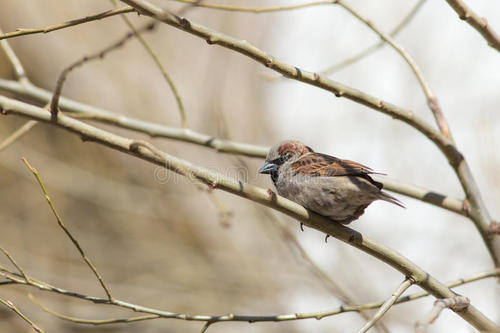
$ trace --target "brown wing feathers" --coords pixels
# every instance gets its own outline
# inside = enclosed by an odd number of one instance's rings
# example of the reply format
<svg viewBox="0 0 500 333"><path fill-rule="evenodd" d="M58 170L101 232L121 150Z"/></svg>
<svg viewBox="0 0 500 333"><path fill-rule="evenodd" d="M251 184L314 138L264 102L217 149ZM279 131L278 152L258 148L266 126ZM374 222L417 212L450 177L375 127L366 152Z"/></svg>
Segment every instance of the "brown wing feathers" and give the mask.
<svg viewBox="0 0 500 333"><path fill-rule="evenodd" d="M376 172L375 172L370 168L354 161L344 160L324 154L314 152L306 154L291 165L299 173L310 174L308 175L315 176L331 177L338 176L358 176L367 179L380 189L382 188L382 184L373 180L368 174L381 174Z"/></svg>

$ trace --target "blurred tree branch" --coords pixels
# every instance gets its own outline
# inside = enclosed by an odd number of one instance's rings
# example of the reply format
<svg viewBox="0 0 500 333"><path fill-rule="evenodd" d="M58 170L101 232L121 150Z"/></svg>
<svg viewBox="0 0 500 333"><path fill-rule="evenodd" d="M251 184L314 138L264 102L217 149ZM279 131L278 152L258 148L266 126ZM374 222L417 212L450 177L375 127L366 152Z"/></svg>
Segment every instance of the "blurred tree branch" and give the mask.
<svg viewBox="0 0 500 333"><path fill-rule="evenodd" d="M420 68L408 52L405 51L402 46L393 39L391 35L383 32L370 20L364 17L356 10L344 2L340 0L336 2L342 7L367 26L398 53L399 53L411 69L420 85L427 99L427 103L433 114L437 124L442 134L452 142L453 142L449 126L446 119L443 114L437 98Z"/></svg>
<svg viewBox="0 0 500 333"><path fill-rule="evenodd" d="M132 30L136 37L149 55L153 60L155 64L160 71L176 100L180 115L181 119L181 127L186 129L187 125L186 113L184 108L183 103L177 88L171 77L168 73L158 57L151 47L142 36L141 34L125 14L120 14L121 17L128 27ZM118 0L111 0L111 1L118 10Z"/></svg>
<svg viewBox="0 0 500 333"><path fill-rule="evenodd" d="M325 75L329 75L334 73L344 68L353 64L369 55L386 44L386 43L383 39L377 43L370 46L364 49L353 56L348 58L333 65L321 71L320 74ZM409 23L422 7L426 0L419 0L411 10L389 34L389 36L394 37Z"/></svg>
<svg viewBox="0 0 500 333"><path fill-rule="evenodd" d="M0 298L0 303L4 305L10 309L30 325L33 330L39 333L44 333L44 330L43 330L39 327L31 320L16 307L11 301L5 300Z"/></svg>

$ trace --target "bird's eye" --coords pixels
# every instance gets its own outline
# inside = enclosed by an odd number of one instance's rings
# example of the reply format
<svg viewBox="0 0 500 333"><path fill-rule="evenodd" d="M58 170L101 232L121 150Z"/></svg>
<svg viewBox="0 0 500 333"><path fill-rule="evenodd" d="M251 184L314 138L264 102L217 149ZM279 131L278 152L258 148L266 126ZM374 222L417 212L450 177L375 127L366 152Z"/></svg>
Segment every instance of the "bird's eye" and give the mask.
<svg viewBox="0 0 500 333"><path fill-rule="evenodd" d="M290 154L285 154L283 155L282 155L275 160L274 163L278 165L281 165L290 159L293 156Z"/></svg>

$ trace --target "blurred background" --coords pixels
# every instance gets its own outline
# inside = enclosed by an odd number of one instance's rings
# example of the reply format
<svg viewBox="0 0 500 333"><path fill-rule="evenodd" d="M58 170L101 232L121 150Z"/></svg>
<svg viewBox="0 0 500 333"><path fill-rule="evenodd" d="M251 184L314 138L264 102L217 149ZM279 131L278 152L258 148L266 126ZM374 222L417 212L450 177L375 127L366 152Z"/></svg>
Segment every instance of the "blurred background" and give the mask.
<svg viewBox="0 0 500 333"><path fill-rule="evenodd" d="M209 194L180 177L164 173L151 164L95 144L82 142L77 136L42 123L0 154L0 245L8 249L30 276L68 290L105 297L98 283L58 225L33 176L20 160L25 157L38 169L61 216L99 270L116 299L173 312L193 314L241 314L264 315L323 311L343 304L333 288L303 256L301 249L357 304L387 299L404 277L390 267L357 250L331 238L326 245L323 234L308 228L301 232L298 223L288 217L241 198L218 191ZM284 139L298 139L318 151L361 162L389 176L463 199L462 189L446 160L431 142L405 124L357 104L296 81L284 79L253 60L162 24L153 32L144 35L172 77L185 106L188 126L196 131L241 142L270 146ZM396 38L415 59L437 95L458 146L468 160L493 219L500 217L500 158L497 145L500 141L500 54L492 48L443 1L427 1ZM194 22L246 40L279 59L306 70L318 72L352 56L380 39L340 6L331 5L272 13L254 14L192 8L185 15ZM403 254L443 282L491 269L492 262L474 225L464 217L407 197L398 196L408 208L404 210L383 202L373 203L351 227ZM62 95L112 112L175 127L181 126L176 101L154 63L135 38L101 60L92 62L70 73ZM52 91L60 72L72 62L106 47L129 31L119 15L57 31L8 40L35 85ZM203 323L164 319L96 327L70 323L53 317L28 300L28 291L46 306L64 314L87 319L102 319L138 315L124 310L17 286L0 287L0 298L7 299L48 332L199 332ZM435 124L423 94L409 67L395 51L386 45L360 61L329 75L332 79L411 110L430 123ZM109 1L2 0L0 26L5 33L20 28L44 27L113 8ZM131 138L147 139L166 152L265 188L273 186L268 176L256 174L264 160L221 154L206 148L172 140L158 139L94 122L97 126ZM208 332L355 332L366 320L354 312L321 319L274 323L220 323L210 327ZM395 27L415 5L416 1L348 1L386 33ZM414 323L432 309L433 297L394 306L381 320L390 332L412 332ZM455 288L491 319L500 321L499 287L493 278ZM473 332L472 328L452 311L444 311L429 332ZM467 1L474 11L486 16L492 27L500 32L500 3L489 0ZM11 311L0 307L0 332L27 332L31 329ZM1 141L27 120L12 116L0 118ZM245 1L208 2L255 7L292 4L288 1ZM0 77L14 79L13 72L2 51L0 55ZM177 2L160 0L154 3L174 11L186 6ZM128 14L139 27L149 19ZM5 257L0 264L10 267ZM222 217L220 205L228 212Z"/></svg>

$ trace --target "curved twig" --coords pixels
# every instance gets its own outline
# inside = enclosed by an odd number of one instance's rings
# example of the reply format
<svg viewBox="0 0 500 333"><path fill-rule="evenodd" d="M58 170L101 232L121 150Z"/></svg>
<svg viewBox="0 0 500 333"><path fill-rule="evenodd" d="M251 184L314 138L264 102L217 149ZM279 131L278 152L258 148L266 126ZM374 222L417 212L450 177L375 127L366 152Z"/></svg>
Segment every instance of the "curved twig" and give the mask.
<svg viewBox="0 0 500 333"><path fill-rule="evenodd" d="M337 3L366 25L382 39L390 45L393 49L397 51L410 67L418 81L427 99L427 103L434 116L437 124L442 134L449 139L453 141L449 126L446 119L443 114L437 98L423 74L420 68L410 55L409 53L404 50L402 46L393 39L390 35L383 32L371 21L364 17L357 11L340 0Z"/></svg>

